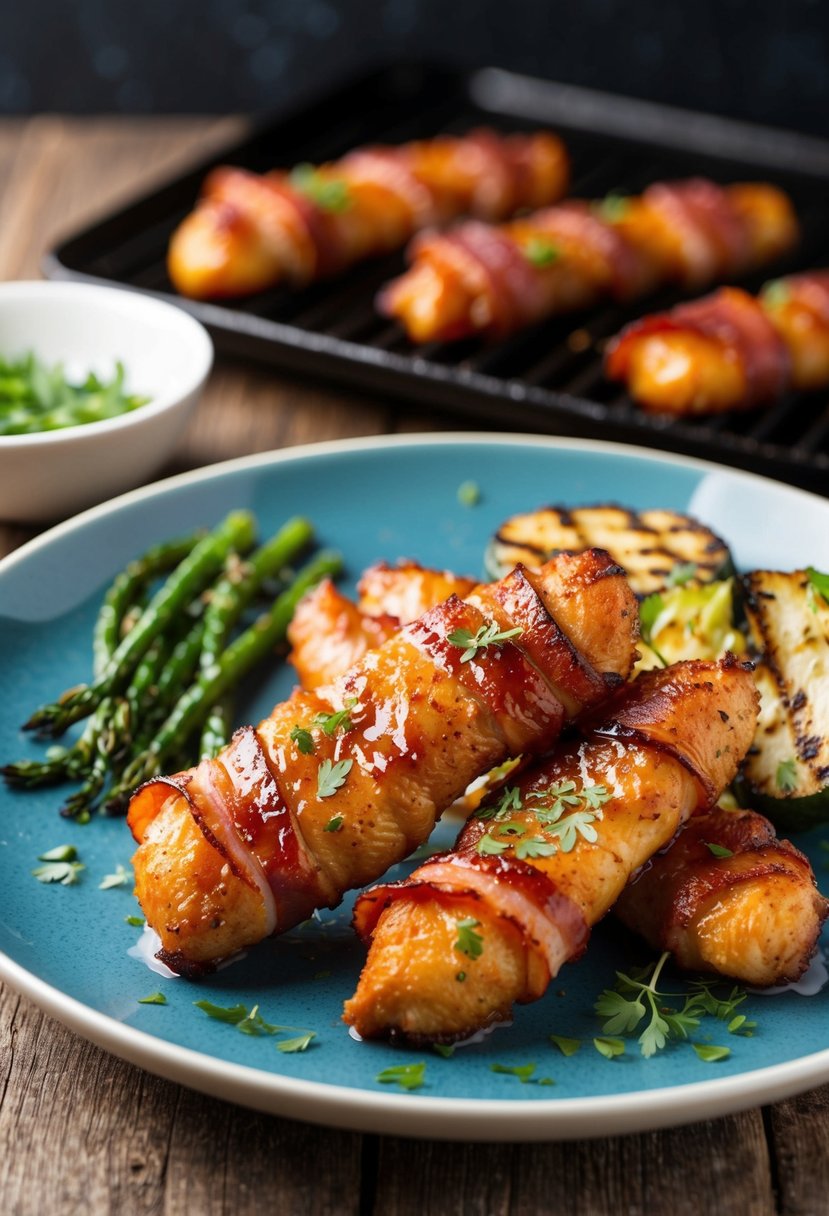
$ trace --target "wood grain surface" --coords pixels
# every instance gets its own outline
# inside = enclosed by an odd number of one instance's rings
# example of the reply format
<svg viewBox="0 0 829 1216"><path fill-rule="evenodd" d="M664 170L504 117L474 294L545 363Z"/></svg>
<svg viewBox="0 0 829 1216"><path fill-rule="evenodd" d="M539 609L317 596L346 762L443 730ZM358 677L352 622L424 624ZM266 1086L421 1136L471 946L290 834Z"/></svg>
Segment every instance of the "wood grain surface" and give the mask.
<svg viewBox="0 0 829 1216"><path fill-rule="evenodd" d="M424 1216L467 1213L473 1216L531 1216L535 1214L715 1216L810 1216L829 1211L829 1086L771 1108L674 1130L580 1143L506 1146L432 1143L327 1130L246 1111L151 1076L77 1038L12 991L0 986L0 1216L61 1216L65 1213L236 1216L272 1211L276 1216ZM41 254L56 238L241 132L242 120L41 118L0 121L0 279L38 277ZM449 424L392 403L361 398L236 363L220 362L191 425L165 474L247 453L337 437L446 428ZM34 535L24 527L0 524L0 556Z"/></svg>

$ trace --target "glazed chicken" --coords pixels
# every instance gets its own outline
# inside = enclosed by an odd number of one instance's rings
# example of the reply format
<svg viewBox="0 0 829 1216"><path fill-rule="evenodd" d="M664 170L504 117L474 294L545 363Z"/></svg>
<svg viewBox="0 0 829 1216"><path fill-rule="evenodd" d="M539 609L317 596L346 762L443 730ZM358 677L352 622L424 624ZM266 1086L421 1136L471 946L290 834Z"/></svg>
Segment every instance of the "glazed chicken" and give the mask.
<svg viewBox="0 0 829 1216"><path fill-rule="evenodd" d="M148 922L161 938L161 957L178 972L194 975L237 951L302 921L317 907L336 906L345 890L372 881L428 837L437 817L475 778L517 753L539 753L551 745L567 721L601 703L631 673L638 627L636 601L621 570L599 549L573 556L563 554L532 574L519 567L500 582L479 587L464 600L452 595L373 651L326 689L296 691L258 726L239 730L226 750L185 773L153 779L133 794L127 819L139 846L133 860L137 894Z"/></svg>
<svg viewBox="0 0 829 1216"><path fill-rule="evenodd" d="M709 808L732 778L754 735L758 700L751 673L731 658L714 663L690 661L640 675L581 738L524 773L516 785L489 800L464 828L453 852L430 859L403 882L378 886L358 897L354 925L371 948L355 994L345 1005L345 1020L363 1037L395 1037L417 1042L454 1042L509 1017L513 1004L538 999L565 962L580 957L591 928L614 904L632 875L669 842L689 816Z"/></svg>
<svg viewBox="0 0 829 1216"><path fill-rule="evenodd" d="M767 263L796 244L798 225L787 195L767 184L744 184L721 187L701 178L649 186L641 196L594 203L572 201L534 213L498 227L470 220L442 233L427 232L415 238L409 249L410 268L381 291L377 304L381 312L400 321L412 342L451 341L471 336L502 337L545 318L591 307L604 300L629 301L671 284L692 290Z"/></svg>
<svg viewBox="0 0 829 1216"><path fill-rule="evenodd" d="M635 322L614 339L607 351L606 371L609 378L625 382L632 398L647 411L677 415L700 415L772 404L789 390L813 390L829 386L829 270L783 278L767 285L757 299L737 288L725 288L711 296Z"/></svg>
<svg viewBox="0 0 829 1216"><path fill-rule="evenodd" d="M299 603L288 630L288 638L292 647L289 657L304 688L314 689L333 681L371 650L393 636L401 628L453 594L463 598L472 592L477 581L450 572L428 569L409 559L393 566L380 562L366 570L358 583L356 603L339 591L331 580L323 581Z"/></svg>
<svg viewBox="0 0 829 1216"><path fill-rule="evenodd" d="M693 819L666 850L653 858L636 881L628 886L613 909L622 921L659 950L670 950L677 964L689 970L715 972L755 987L766 987L797 980L807 968L829 910L829 902L819 894L809 860L787 840L779 840L770 821L750 810L733 811L716 808Z"/></svg>
<svg viewBox="0 0 829 1216"><path fill-rule="evenodd" d="M506 218L520 208L547 206L567 193L570 163L563 142L550 133L502 136L484 129L459 137L440 137L396 147L369 147L353 151L338 161L318 166L300 165L291 172L274 171L261 175L227 165L213 170L204 183L201 200L173 234L168 255L169 275L178 292L197 299L242 297L286 281L299 286L333 275L362 260L400 248L417 230L470 213L492 221Z"/></svg>

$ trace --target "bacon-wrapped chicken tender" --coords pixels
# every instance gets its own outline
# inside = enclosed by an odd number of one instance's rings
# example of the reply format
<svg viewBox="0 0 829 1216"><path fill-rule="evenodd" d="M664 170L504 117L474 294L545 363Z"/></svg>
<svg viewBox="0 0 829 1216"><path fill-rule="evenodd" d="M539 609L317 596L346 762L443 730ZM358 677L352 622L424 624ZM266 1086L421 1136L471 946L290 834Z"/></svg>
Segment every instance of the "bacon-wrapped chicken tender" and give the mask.
<svg viewBox="0 0 829 1216"><path fill-rule="evenodd" d="M383 643L401 628L453 594L463 598L473 591L475 580L443 571L428 569L413 561L402 561L393 566L380 562L366 570L358 584L358 598L356 603L341 593L330 580L325 580L300 602L288 630L288 638L292 647L290 658L305 689L314 689L332 682L370 650Z"/></svg>
<svg viewBox="0 0 829 1216"><path fill-rule="evenodd" d="M417 1041L456 1041L509 1016L513 1003L538 999L564 963L581 955L591 927L613 905L633 873L666 844L693 813L709 808L734 774L754 735L758 700L750 671L730 659L715 663L692 661L644 674L620 693L603 720L576 742L524 774L518 784L484 806L463 830L454 852L429 860L402 883L381 885L360 896L355 909L355 926L371 947L355 996L345 1004L345 1020L364 1037L392 1036Z"/></svg>
<svg viewBox="0 0 829 1216"><path fill-rule="evenodd" d="M401 321L413 342L449 341L477 334L498 338L545 318L589 307L605 299L632 300L669 283L695 288L763 264L795 244L798 225L787 196L770 185L750 184L721 187L700 178L682 182L654 184L636 198L607 200L594 206L580 200L548 208L500 227L466 221L444 233L424 233L411 243L409 271L383 289L378 300L380 311Z"/></svg>
<svg viewBox="0 0 829 1216"><path fill-rule="evenodd" d="M177 776L152 779L133 795L127 819L139 846L133 860L138 897L149 924L161 938L161 956L178 971L194 974L231 954L305 919L315 907L336 906L345 890L371 881L428 837L436 818L475 778L514 754L541 752L555 740L567 720L602 702L632 669L638 625L636 601L620 568L601 550L561 556L532 575L519 567L499 583L480 587L465 600L452 596L371 652L327 690L296 692L256 728L244 728L218 757Z"/></svg>
<svg viewBox="0 0 829 1216"><path fill-rule="evenodd" d="M633 399L648 411L678 415L715 413L730 409L746 409L771 404L790 389L809 390L829 385L829 271L782 278L767 286L757 299L737 288L725 288L711 296L641 320L625 328L607 349L606 375L625 382Z"/></svg>
<svg viewBox="0 0 829 1216"><path fill-rule="evenodd" d="M489 220L504 219L518 209L545 206L566 194L570 163L563 142L550 133L503 136L484 129L462 137L442 137L395 147L373 147L356 150L334 163L260 175L239 168L219 167L207 177L199 204L172 235L167 264L174 286L184 295L199 299L250 295L283 281L299 285L334 275L363 259L399 248L419 229L470 213Z"/></svg>
<svg viewBox="0 0 829 1216"><path fill-rule="evenodd" d="M621 920L659 950L670 950L677 964L690 970L715 972L757 988L797 980L809 966L829 905L817 890L810 862L787 840L779 840L771 823L757 812L716 809L692 819L668 848L653 858L613 908Z"/></svg>

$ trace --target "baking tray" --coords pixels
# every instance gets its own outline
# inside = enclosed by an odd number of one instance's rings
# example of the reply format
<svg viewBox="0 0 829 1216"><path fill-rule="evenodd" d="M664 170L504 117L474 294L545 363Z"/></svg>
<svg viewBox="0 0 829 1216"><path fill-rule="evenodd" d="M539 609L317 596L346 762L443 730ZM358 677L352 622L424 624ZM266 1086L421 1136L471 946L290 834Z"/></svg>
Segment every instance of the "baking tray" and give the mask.
<svg viewBox="0 0 829 1216"><path fill-rule="evenodd" d="M525 77L493 68L469 72L406 64L370 73L261 128L255 134L61 243L44 257L47 276L111 283L174 300L207 324L220 350L438 409L460 412L480 423L618 440L715 459L829 493L829 395L790 396L767 411L681 421L646 416L601 375L601 352L606 339L635 316L674 304L681 296L666 290L631 308L611 305L547 322L495 345L474 341L413 347L396 325L379 316L372 305L378 287L403 269L403 253L366 263L341 277L298 291L280 288L243 301L220 305L185 301L174 293L164 268L168 236L193 205L205 173L215 164L231 162L257 171L335 157L360 143L402 141L486 124L505 131L550 126L565 138L574 162L572 194L594 198L610 191L637 192L654 180L701 174L722 182L760 178L780 184L793 196L804 231L796 254L739 281L751 291L773 275L829 264L829 142Z"/></svg>

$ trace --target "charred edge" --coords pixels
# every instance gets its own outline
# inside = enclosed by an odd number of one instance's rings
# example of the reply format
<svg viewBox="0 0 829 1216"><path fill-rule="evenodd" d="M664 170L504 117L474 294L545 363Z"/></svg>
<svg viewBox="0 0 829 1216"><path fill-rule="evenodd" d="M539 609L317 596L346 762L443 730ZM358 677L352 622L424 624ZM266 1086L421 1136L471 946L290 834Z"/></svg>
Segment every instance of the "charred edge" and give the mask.
<svg viewBox="0 0 829 1216"><path fill-rule="evenodd" d="M215 972L217 965L217 961L199 961L190 959L180 951L169 951L163 947L154 954L157 959L179 975L188 980L199 980Z"/></svg>

